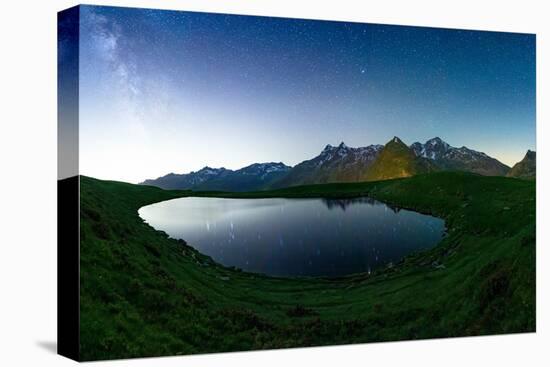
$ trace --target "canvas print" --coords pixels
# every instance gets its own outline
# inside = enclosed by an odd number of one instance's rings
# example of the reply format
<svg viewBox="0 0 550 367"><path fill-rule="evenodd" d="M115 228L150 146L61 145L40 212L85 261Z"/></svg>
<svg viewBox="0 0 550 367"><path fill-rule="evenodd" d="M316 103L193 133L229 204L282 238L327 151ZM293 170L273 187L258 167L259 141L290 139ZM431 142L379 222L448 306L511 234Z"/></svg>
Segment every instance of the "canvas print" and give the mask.
<svg viewBox="0 0 550 367"><path fill-rule="evenodd" d="M535 35L513 33L98 6L78 6L58 13L59 173L59 314L59 353L78 360L92 360L177 355L531 332L535 332L536 176Z"/></svg>

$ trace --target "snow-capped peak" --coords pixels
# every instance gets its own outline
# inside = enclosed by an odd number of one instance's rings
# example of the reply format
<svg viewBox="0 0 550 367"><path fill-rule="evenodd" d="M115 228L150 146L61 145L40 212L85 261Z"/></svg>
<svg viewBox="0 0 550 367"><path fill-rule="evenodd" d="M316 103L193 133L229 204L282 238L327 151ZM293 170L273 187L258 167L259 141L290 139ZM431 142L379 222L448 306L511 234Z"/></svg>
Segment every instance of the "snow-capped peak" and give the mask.
<svg viewBox="0 0 550 367"><path fill-rule="evenodd" d="M195 173L199 173L209 175L216 175L220 173L221 172L225 171L225 169L224 167L218 168L212 168L208 166L205 166L200 170ZM195 172L190 172L193 173Z"/></svg>
<svg viewBox="0 0 550 367"><path fill-rule="evenodd" d="M369 162L374 160L379 152L384 146L378 144L355 148L347 146L343 141L337 146L327 145L320 154L315 161L316 167L320 167L326 164L340 164L337 162L345 162L346 165L354 164L356 162Z"/></svg>
<svg viewBox="0 0 550 367"><path fill-rule="evenodd" d="M417 142L413 143L410 147L415 153L416 155L433 160L439 159L453 148L439 137L435 137L426 141L424 144Z"/></svg>
<svg viewBox="0 0 550 367"><path fill-rule="evenodd" d="M394 136L392 140L392 142L397 143L402 143L401 139L396 136Z"/></svg>
<svg viewBox="0 0 550 367"><path fill-rule="evenodd" d="M429 146L433 147L441 145L442 146L446 149L450 147L449 144L444 141L440 138L438 137L436 137L426 141L425 146Z"/></svg>
<svg viewBox="0 0 550 367"><path fill-rule="evenodd" d="M259 164L262 169L269 173L270 172L282 171L290 169L290 167L281 162L275 163L277 162L270 162L266 163L263 163Z"/></svg>
<svg viewBox="0 0 550 367"><path fill-rule="evenodd" d="M291 167L287 166L281 162L267 162L265 163L255 163L240 169L236 172L247 175L262 175L262 177L269 173L285 171L289 170Z"/></svg>
<svg viewBox="0 0 550 367"><path fill-rule="evenodd" d="M322 153L323 153L333 150L334 147L330 144L327 144L323 150Z"/></svg>

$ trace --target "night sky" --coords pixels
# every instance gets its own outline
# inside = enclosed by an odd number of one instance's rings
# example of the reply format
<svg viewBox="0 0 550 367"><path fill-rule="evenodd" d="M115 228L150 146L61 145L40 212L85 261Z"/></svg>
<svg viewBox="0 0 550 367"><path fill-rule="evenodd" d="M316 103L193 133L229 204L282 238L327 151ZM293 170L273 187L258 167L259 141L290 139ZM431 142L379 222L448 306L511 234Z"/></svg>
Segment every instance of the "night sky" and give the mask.
<svg viewBox="0 0 550 367"><path fill-rule="evenodd" d="M182 173L208 166L236 169L255 162L282 161L290 166L315 156L329 143L334 145L343 141L351 147L388 142L395 134L408 144L438 136L454 146L463 146L482 151L510 165L521 159L528 149L535 150L535 39L534 35L243 16L122 8L81 6L80 18L80 173L94 177L136 182L173 172Z"/></svg>

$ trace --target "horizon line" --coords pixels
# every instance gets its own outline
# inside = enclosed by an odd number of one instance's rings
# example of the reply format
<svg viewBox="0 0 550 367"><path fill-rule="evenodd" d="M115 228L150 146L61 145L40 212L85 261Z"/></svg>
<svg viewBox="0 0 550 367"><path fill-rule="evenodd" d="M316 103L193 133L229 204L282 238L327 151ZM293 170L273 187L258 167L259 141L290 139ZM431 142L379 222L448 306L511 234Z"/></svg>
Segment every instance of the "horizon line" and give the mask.
<svg viewBox="0 0 550 367"><path fill-rule="evenodd" d="M536 149L534 150L527 148L522 158L518 160L511 165L492 155L490 155L481 150L472 149L465 145L459 146L461 147L451 145L444 139L439 136L435 136L426 140L426 141L422 143L420 139L416 139L413 143L409 144L405 143L399 136L395 135L384 144L376 143L372 143L367 145L357 146L349 146L342 140L339 144L335 145L329 143L324 146L316 156L304 159L293 165L280 161L275 160L259 162L255 160L251 163L239 166L238 168L230 168L223 166L213 167L207 163L200 168L180 173L173 171L164 174L155 178L145 178L138 182L139 184L148 180L153 180L173 174L174 175L182 175L195 173L207 168L214 169L223 169L231 171L235 171L249 167L255 164L282 164L291 168L292 168L306 161L313 159L323 152L327 147L336 148L342 145L348 148L355 149L364 148L372 146L385 146L396 138L398 139L409 148L415 143L425 144L432 140L438 139L447 144L452 148L458 149L465 148L485 154L490 157L511 168L517 163L521 161L529 151L536 152Z"/></svg>

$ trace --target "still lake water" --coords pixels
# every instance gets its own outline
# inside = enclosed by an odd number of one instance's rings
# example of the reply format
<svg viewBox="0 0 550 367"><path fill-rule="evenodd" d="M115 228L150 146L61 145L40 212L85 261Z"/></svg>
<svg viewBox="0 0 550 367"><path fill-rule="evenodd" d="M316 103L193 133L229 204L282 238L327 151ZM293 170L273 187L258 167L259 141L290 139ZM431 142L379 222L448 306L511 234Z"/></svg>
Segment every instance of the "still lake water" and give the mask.
<svg viewBox="0 0 550 367"><path fill-rule="evenodd" d="M139 214L145 221L156 229L164 231L174 238L184 239L190 245L223 265L236 267L248 271L277 276L337 276L361 272L368 272L399 259L412 252L433 247L442 239L445 229L443 220L408 210L400 210L368 198L339 200L329 199L287 199L281 198L251 199L198 198L190 197L160 202L139 209Z"/></svg>

